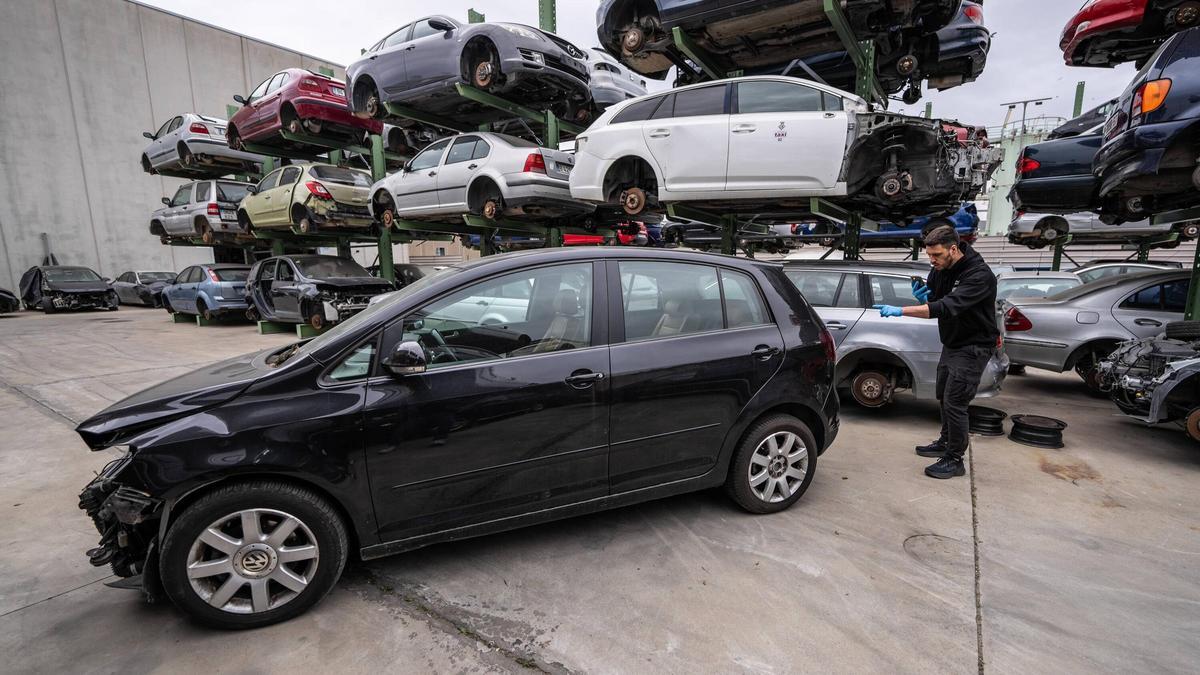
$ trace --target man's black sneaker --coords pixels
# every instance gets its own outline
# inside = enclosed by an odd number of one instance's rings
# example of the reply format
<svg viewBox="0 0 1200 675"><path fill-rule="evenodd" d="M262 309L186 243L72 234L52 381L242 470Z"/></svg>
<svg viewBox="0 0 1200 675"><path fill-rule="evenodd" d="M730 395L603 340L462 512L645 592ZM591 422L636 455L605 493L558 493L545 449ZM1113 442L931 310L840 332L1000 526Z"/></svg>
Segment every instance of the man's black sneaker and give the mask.
<svg viewBox="0 0 1200 675"><path fill-rule="evenodd" d="M922 446L916 446L916 454L923 457L943 457L946 453L946 446L940 441L936 441L930 444Z"/></svg>
<svg viewBox="0 0 1200 675"><path fill-rule="evenodd" d="M928 476L939 479L947 479L965 474L965 469L963 461L953 459L948 457L944 457L933 465L927 466L924 473Z"/></svg>

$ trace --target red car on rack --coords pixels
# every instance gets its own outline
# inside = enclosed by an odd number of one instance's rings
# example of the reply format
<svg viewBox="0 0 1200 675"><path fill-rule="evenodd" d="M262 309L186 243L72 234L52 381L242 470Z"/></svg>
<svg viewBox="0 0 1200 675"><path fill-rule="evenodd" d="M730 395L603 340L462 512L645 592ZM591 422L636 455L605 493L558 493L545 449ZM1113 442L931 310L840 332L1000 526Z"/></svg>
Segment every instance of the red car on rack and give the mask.
<svg viewBox="0 0 1200 675"><path fill-rule="evenodd" d="M1143 61L1153 54L1159 45L1172 34L1200 23L1200 0L1089 0L1067 24L1059 42L1067 65L1109 67L1133 60L1140 67Z"/></svg>
<svg viewBox="0 0 1200 675"><path fill-rule="evenodd" d="M246 143L293 149L306 149L305 144L284 138L279 132L284 131L340 142L360 142L366 132L381 134L383 127L382 121L356 117L348 108L343 82L299 68L289 68L272 75L257 86L247 98L237 95L233 99L244 106L229 121L226 131L227 144L234 149L243 149Z"/></svg>

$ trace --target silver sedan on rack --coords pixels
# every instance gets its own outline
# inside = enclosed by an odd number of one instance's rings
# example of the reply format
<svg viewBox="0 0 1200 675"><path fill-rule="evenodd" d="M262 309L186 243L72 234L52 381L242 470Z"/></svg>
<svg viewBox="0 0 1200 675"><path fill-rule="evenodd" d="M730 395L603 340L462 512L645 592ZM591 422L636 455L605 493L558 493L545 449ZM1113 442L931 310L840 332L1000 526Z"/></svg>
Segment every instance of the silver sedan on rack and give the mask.
<svg viewBox="0 0 1200 675"><path fill-rule="evenodd" d="M515 216L535 220L549 220L591 213L595 207L571 198L568 180L575 158L566 152L542 147L520 138L496 133L473 132L442 139L426 147L400 170L372 185L370 205L373 216L386 226L390 226L394 218L461 223L461 214L470 213L490 219Z"/></svg>
<svg viewBox="0 0 1200 675"><path fill-rule="evenodd" d="M258 154L240 151L228 147L225 137L227 120L191 113L185 113L169 119L155 132L144 132L143 136L151 141L142 152L141 165L146 173L190 178L217 177L241 170L257 173L265 157Z"/></svg>

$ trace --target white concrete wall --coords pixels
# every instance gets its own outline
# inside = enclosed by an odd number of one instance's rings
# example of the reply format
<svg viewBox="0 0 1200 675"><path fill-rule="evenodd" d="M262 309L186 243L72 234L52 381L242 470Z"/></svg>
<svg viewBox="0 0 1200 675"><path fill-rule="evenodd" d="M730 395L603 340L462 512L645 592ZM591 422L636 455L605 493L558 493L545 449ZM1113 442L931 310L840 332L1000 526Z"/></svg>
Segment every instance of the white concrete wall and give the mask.
<svg viewBox="0 0 1200 675"><path fill-rule="evenodd" d="M15 290L22 271L41 262L44 253L43 232L60 263L86 265L111 278L129 269L181 269L189 264L212 260L211 249L164 246L148 232L148 215L184 181L144 174L138 160L146 142L141 132L156 130L166 119L187 111L225 118L234 94L246 94L256 84L283 67L332 68L335 77L345 78L342 66L125 0L1 0L0 9L0 135L0 286Z"/></svg>

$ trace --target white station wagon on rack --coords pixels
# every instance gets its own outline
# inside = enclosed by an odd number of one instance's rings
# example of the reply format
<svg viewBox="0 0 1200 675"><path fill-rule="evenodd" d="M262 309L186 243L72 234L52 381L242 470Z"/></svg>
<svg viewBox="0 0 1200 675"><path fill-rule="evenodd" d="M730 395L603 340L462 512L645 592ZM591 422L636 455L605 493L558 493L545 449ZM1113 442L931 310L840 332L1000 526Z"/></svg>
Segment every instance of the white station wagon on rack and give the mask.
<svg viewBox="0 0 1200 675"><path fill-rule="evenodd" d="M875 111L860 97L819 83L783 76L755 76L691 85L613 105L576 139L575 167L570 180L572 197L600 205L619 207L629 216L681 201L697 207L750 212L791 208L807 210L810 197L823 197L871 217L891 220L957 210L962 201L977 196L1003 157L1002 149L989 146L984 130L944 121Z"/></svg>
<svg viewBox="0 0 1200 675"><path fill-rule="evenodd" d="M535 220L549 220L593 212L595 206L572 199L568 178L575 160L570 153L538 146L524 139L497 133L473 132L442 139L427 146L398 172L387 176L372 186L370 207L375 218L388 227L394 218L461 223L463 212L494 219L504 216L520 216Z"/></svg>

